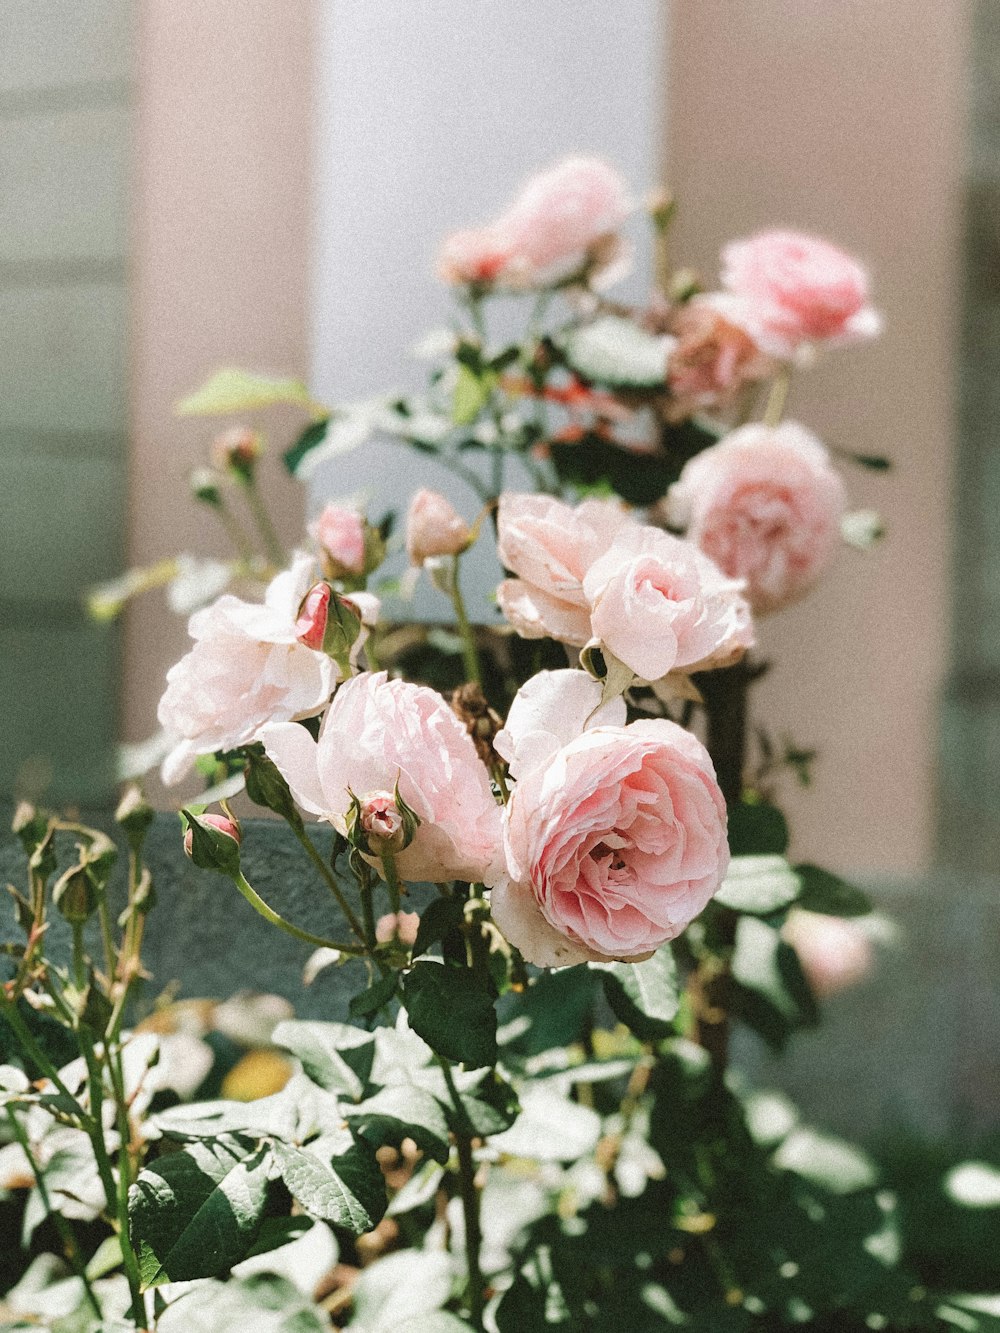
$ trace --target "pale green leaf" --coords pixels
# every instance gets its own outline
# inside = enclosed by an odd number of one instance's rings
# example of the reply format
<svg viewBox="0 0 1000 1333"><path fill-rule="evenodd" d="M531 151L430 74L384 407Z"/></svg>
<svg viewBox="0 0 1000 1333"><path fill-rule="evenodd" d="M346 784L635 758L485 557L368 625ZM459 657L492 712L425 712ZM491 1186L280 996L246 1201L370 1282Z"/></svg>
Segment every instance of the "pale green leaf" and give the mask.
<svg viewBox="0 0 1000 1333"><path fill-rule="evenodd" d="M298 379L273 377L237 368L225 368L216 372L196 391L178 402L175 410L179 416L209 416L235 414L254 411L282 404L298 405L310 412L326 411L313 401L305 384Z"/></svg>

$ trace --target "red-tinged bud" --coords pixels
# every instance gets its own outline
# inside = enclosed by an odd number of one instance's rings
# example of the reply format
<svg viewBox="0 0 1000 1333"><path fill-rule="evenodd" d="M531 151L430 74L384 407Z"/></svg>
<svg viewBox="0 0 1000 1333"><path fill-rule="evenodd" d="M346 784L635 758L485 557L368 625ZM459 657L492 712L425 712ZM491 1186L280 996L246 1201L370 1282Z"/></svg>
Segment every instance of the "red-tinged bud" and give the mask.
<svg viewBox="0 0 1000 1333"><path fill-rule="evenodd" d="M326 582L319 582L312 587L303 599L295 625L298 640L305 646L318 651L322 651L327 627L331 597L331 588Z"/></svg>
<svg viewBox="0 0 1000 1333"><path fill-rule="evenodd" d="M199 826L206 825L233 840L238 846L241 842L242 836L238 823L221 814L205 813L199 817ZM184 850L188 856L193 857L193 850L194 832L190 824L184 835Z"/></svg>
<svg viewBox="0 0 1000 1333"><path fill-rule="evenodd" d="M403 813L397 806L393 794L383 791L369 794L361 801L358 821L366 836L373 851L393 852L402 850L406 841L405 825Z"/></svg>
<svg viewBox="0 0 1000 1333"><path fill-rule="evenodd" d="M232 470L244 477L249 477L256 463L263 451L263 441L258 433L246 427L239 426L226 431L215 437L212 446L212 460L215 466L221 470Z"/></svg>

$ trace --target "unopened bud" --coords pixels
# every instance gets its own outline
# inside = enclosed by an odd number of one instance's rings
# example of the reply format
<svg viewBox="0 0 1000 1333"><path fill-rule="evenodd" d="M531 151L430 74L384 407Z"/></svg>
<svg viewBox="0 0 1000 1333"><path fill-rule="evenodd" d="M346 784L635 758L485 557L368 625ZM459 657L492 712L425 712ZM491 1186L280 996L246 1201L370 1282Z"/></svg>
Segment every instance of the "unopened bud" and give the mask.
<svg viewBox="0 0 1000 1333"><path fill-rule="evenodd" d="M248 481L252 478L255 466L263 451L263 441L258 433L246 427L239 426L230 429L216 436L212 444L212 460L217 469L234 473L241 480Z"/></svg>
<svg viewBox="0 0 1000 1333"><path fill-rule="evenodd" d="M322 652L327 626L331 596L331 588L326 582L319 582L309 590L301 604L295 626L298 639L304 646Z"/></svg>
<svg viewBox="0 0 1000 1333"><path fill-rule="evenodd" d="M678 304L684 304L702 291L702 284L700 274L692 268L684 268L675 272L670 281L669 296L672 301Z"/></svg>
<svg viewBox="0 0 1000 1333"><path fill-rule="evenodd" d="M389 913L380 917L376 924L375 933L376 943L387 944L396 941L409 948L415 944L420 920L418 913L400 912L398 913Z"/></svg>
<svg viewBox="0 0 1000 1333"><path fill-rule="evenodd" d="M360 799L354 795L346 818L349 841L356 849L369 855L397 854L410 845L421 820L399 795L398 784L394 792L374 791Z"/></svg>
<svg viewBox="0 0 1000 1333"><path fill-rule="evenodd" d="M193 470L190 476L190 486L194 498L213 507L220 507L222 503L222 498L220 486L220 478L217 472L209 468L200 467Z"/></svg>
<svg viewBox="0 0 1000 1333"><path fill-rule="evenodd" d="M645 208L654 226L658 232L664 232L670 224L676 211L676 199L663 187L650 192L647 196L645 202Z"/></svg>
<svg viewBox="0 0 1000 1333"><path fill-rule="evenodd" d="M152 808L146 800L140 787L136 784L130 784L125 790L115 812L116 822L121 826L132 849L136 851L140 847L155 816Z"/></svg>
<svg viewBox="0 0 1000 1333"><path fill-rule="evenodd" d="M445 497L434 491L425 488L418 491L412 498L407 515L406 548L412 565L421 566L430 558L459 555L471 545L475 538L473 531Z"/></svg>
<svg viewBox="0 0 1000 1333"><path fill-rule="evenodd" d="M335 592L329 598L322 648L340 667L342 675L346 678L351 672L353 650L361 637L364 629L361 609L348 599Z"/></svg>
<svg viewBox="0 0 1000 1333"><path fill-rule="evenodd" d="M118 848L106 834L97 832L81 855L81 863L85 868L96 890L101 894L105 891L112 872L118 858Z"/></svg>
<svg viewBox="0 0 1000 1333"><path fill-rule="evenodd" d="M23 801L17 805L12 822L12 830L21 842L26 854L30 855L40 843L44 841L49 829L48 820L31 803Z"/></svg>
<svg viewBox="0 0 1000 1333"><path fill-rule="evenodd" d="M57 909L67 921L77 924L85 922L98 907L98 893L90 876L82 865L77 865L65 872L56 883L53 892L53 902Z"/></svg>
<svg viewBox="0 0 1000 1333"><path fill-rule="evenodd" d="M210 869L232 876L239 873L241 833L239 825L225 815L211 813L196 815L186 810L181 813L187 825L184 837L184 850L199 868Z"/></svg>
<svg viewBox="0 0 1000 1333"><path fill-rule="evenodd" d="M341 579L347 576L362 577L366 568L366 525L362 516L354 507L329 502L308 528L310 535L319 545L325 573L329 579Z"/></svg>

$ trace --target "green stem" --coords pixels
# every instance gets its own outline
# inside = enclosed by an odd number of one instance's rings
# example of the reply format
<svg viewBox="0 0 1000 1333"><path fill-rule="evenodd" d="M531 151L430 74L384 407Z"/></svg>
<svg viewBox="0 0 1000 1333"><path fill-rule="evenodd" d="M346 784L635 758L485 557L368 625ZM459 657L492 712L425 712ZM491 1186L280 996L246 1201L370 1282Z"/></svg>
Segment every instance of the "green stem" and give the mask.
<svg viewBox="0 0 1000 1333"><path fill-rule="evenodd" d="M83 923L78 921L72 921L72 958L74 978L77 989L82 991L86 984L86 970L84 954L83 929Z"/></svg>
<svg viewBox="0 0 1000 1333"><path fill-rule="evenodd" d="M764 424L769 427L775 427L780 424L790 388L791 372L788 367L782 367L778 372L772 384L765 410L764 419Z"/></svg>
<svg viewBox="0 0 1000 1333"><path fill-rule="evenodd" d="M288 820L289 826L294 834L330 889L342 912L358 940L364 940L365 936L361 922L347 900L334 874L307 834L302 824ZM347 951L357 952L349 947Z"/></svg>
<svg viewBox="0 0 1000 1333"><path fill-rule="evenodd" d="M373 955L377 946L371 877L366 864L366 869L359 878L359 886L364 925L364 936L369 954Z"/></svg>
<svg viewBox="0 0 1000 1333"><path fill-rule="evenodd" d="M82 1281L87 1299L98 1319L103 1319L103 1313L86 1272L86 1267L69 1220L53 1208L42 1171L32 1152L27 1136L12 1107L7 1105L7 1116L15 1138L24 1153L47 1215L51 1218L62 1242L66 1256L75 1273Z"/></svg>
<svg viewBox="0 0 1000 1333"><path fill-rule="evenodd" d="M219 502L213 506L233 546L240 561L248 567L252 565L254 561L253 543L232 511L220 496Z"/></svg>
<svg viewBox="0 0 1000 1333"><path fill-rule="evenodd" d="M86 1114L77 1099L68 1089L54 1065L38 1044L25 1023L13 1002L3 1001L0 1005L0 1012L13 1030L22 1049L55 1087L59 1093L73 1105L74 1111L82 1122L86 1118Z"/></svg>
<svg viewBox="0 0 1000 1333"><path fill-rule="evenodd" d="M472 1152L472 1134L455 1130L455 1136L459 1167L459 1179L464 1221L466 1261L468 1278L468 1296L472 1325L477 1330L482 1330L485 1301L485 1285L482 1272L480 1255L482 1240L480 1213L480 1194L475 1181L475 1165ZM468 1124L467 1115L456 1086L449 1062L439 1056L438 1060L456 1113L456 1123Z"/></svg>
<svg viewBox="0 0 1000 1333"><path fill-rule="evenodd" d="M123 1264L130 1291L131 1303L130 1315L138 1325L142 1322L144 1313L138 1260L129 1238L127 1189L121 1191L121 1173L117 1184L104 1136L103 1119L103 1077L89 1028L81 1026L78 1033L80 1045L87 1065L90 1096L90 1116L86 1131L91 1143L105 1195L108 1212L114 1215ZM109 1054L105 1046L106 1059Z"/></svg>
<svg viewBox="0 0 1000 1333"><path fill-rule="evenodd" d="M398 914L401 902L401 886L394 855L390 852L382 852L381 857L383 876L388 888L391 910Z"/></svg>
<svg viewBox="0 0 1000 1333"><path fill-rule="evenodd" d="M113 939L111 926L110 911L105 894L102 891L98 906L98 912L108 977L109 983L115 978L118 962L118 958Z"/></svg>
<svg viewBox="0 0 1000 1333"><path fill-rule="evenodd" d="M463 645L463 659L466 673L469 680L482 685L482 673L474 633L468 618L460 587L460 556L454 556L453 562L452 578L450 582L450 595Z"/></svg>
<svg viewBox="0 0 1000 1333"><path fill-rule="evenodd" d="M244 486L248 506L252 514L264 544L269 560L280 569L285 566L287 558L281 542L277 535L254 479L249 479Z"/></svg>
<svg viewBox="0 0 1000 1333"><path fill-rule="evenodd" d="M365 950L354 945L346 944L313 934L298 927L284 918L267 904L250 885L241 872L232 878L237 888L254 909L268 922L295 938L318 947L330 948L342 953L354 955L363 954Z"/></svg>

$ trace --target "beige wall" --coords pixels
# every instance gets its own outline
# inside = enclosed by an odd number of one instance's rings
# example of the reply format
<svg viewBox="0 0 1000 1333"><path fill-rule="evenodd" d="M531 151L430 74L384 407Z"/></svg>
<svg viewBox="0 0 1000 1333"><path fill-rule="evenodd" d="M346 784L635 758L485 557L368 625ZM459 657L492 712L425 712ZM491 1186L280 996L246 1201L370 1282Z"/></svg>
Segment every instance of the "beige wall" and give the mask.
<svg viewBox="0 0 1000 1333"><path fill-rule="evenodd" d="M798 852L836 867L907 873L925 865L932 849L937 709L949 638L948 550L955 429L955 354L961 185L963 171L966 5L960 0L673 0L668 179L680 198L674 253L714 278L719 247L725 240L775 223L820 232L863 256L873 270L886 333L875 346L838 352L794 386L789 410L833 445L892 456L897 468L885 478L849 468L848 481L854 505L879 507L888 523L888 542L870 557L845 551L833 575L811 599L761 625L761 648L777 665L759 693L759 715L822 753L812 791L789 794Z"/></svg>
<svg viewBox="0 0 1000 1333"><path fill-rule="evenodd" d="M822 751L814 790L788 793L800 853L841 868L909 873L925 864L932 848L936 711L948 637L947 553L953 435L953 368L966 14L962 0L673 0L667 178L681 197L674 255L714 276L719 245L727 238L776 222L820 231L865 257L874 270L887 333L875 347L839 352L795 386L790 410L836 445L892 455L898 466L888 479L850 470L854 504L881 508L891 529L888 543L869 558L845 551L835 572L813 599L762 626L762 644L777 666L760 691L760 712L774 728ZM211 433L203 425L175 420L170 405L221 359L297 373L308 364L309 151L313 0L147 0L141 5L133 400L134 441L130 543L132 559L150 560L178 549L212 550L217 539L187 503L185 478ZM128 622L125 727L131 740L151 733L165 669L184 650L184 629L157 600L137 609ZM284 517L294 534L301 496L283 482Z"/></svg>
<svg viewBox="0 0 1000 1333"><path fill-rule="evenodd" d="M137 175L133 243L135 262L132 319L132 445L129 516L129 559L139 563L186 551L204 553L224 550L211 516L188 501L187 475L204 458L212 424L174 418L172 404L221 363L303 375L308 362L310 186L313 0L141 0L138 51ZM152 734L165 671L188 643L184 622L166 612L158 595L136 604L127 621L124 732L133 741ZM276 458L268 461L282 525L292 537L299 529L303 499L300 488L282 476Z"/></svg>

